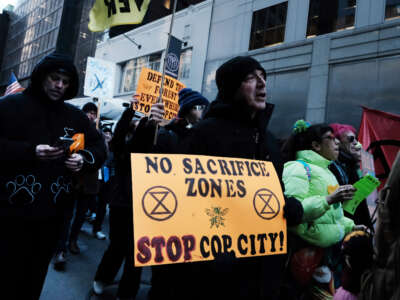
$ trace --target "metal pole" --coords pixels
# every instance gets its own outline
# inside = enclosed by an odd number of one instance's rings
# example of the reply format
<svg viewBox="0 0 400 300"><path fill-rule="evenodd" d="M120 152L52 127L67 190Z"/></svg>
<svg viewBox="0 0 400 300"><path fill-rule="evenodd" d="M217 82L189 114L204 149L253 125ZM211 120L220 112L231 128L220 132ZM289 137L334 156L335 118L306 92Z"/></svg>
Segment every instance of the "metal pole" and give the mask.
<svg viewBox="0 0 400 300"><path fill-rule="evenodd" d="M99 97L98 102L97 116L96 121L96 129L99 129L100 125L101 112L100 111L102 106L103 100L104 99L100 98Z"/></svg>
<svg viewBox="0 0 400 300"><path fill-rule="evenodd" d="M122 34L130 41L137 46L138 49L140 50L142 46L141 45L137 43L132 39L125 33Z"/></svg>
<svg viewBox="0 0 400 300"><path fill-rule="evenodd" d="M172 31L174 20L176 9L177 4L178 0L174 0L174 4L173 11L171 18L170 26L168 36L166 49L164 57L163 69L162 76L160 91L160 95L158 101L159 102L163 101L162 100L162 95L164 84L165 75L166 67L167 53L169 49Z"/></svg>
<svg viewBox="0 0 400 300"><path fill-rule="evenodd" d="M158 99L158 103L162 103L162 96L164 85L165 73L166 69L167 53L169 49L173 26L175 14L178 0L174 0L173 12L172 13L169 31L168 35L167 44L164 57L163 69L161 82L159 98ZM157 123L155 130L153 145L156 145L157 141L158 129L158 125Z"/></svg>

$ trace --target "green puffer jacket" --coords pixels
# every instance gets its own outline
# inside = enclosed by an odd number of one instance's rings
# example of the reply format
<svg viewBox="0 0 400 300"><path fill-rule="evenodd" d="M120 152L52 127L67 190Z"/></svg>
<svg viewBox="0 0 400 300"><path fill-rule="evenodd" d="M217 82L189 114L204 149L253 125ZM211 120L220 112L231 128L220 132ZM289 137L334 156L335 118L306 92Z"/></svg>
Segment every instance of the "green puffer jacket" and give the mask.
<svg viewBox="0 0 400 300"><path fill-rule="evenodd" d="M309 166L310 170L308 174L304 165L298 161L289 161L284 165L283 180L285 187L285 195L289 197L294 197L302 203L304 210L303 223L288 229L313 245L325 248L333 245L341 241L345 235L353 229L355 223L350 219L344 216L342 206L339 202L330 206L325 199L328 194L328 185L335 186L339 183L327 167L331 162L312 150L298 151L296 155L297 160L302 160ZM309 180L308 175L311 175Z"/></svg>

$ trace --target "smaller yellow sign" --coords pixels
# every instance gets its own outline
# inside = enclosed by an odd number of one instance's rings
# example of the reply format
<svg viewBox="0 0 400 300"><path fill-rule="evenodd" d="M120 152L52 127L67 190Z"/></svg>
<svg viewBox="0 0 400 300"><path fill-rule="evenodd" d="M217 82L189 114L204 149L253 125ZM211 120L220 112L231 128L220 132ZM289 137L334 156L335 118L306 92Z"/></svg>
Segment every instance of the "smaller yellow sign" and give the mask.
<svg viewBox="0 0 400 300"><path fill-rule="evenodd" d="M162 73L147 68L143 68L141 72L137 88L136 93L140 95L139 102L134 105L135 110L146 114L150 112L151 106L152 104L156 103L159 97L162 78ZM162 97L165 111L164 119L170 120L176 117L179 110L179 106L178 102L179 98L179 91L185 87L185 85L172 77L165 75Z"/></svg>

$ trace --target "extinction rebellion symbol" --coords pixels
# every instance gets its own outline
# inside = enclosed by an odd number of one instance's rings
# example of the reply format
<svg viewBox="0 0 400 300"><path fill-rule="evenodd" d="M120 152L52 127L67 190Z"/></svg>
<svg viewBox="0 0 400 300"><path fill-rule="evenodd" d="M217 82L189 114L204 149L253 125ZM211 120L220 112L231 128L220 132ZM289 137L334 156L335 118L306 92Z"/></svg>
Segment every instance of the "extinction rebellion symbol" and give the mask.
<svg viewBox="0 0 400 300"><path fill-rule="evenodd" d="M159 221L164 221L170 218L175 214L177 207L177 199L174 193L169 188L162 186L154 186L146 191L142 199L142 206L145 213L148 217L154 220Z"/></svg>
<svg viewBox="0 0 400 300"><path fill-rule="evenodd" d="M253 204L257 215L264 219L270 220L277 216L280 210L280 204L277 197L276 196L273 192L269 190L264 188L265 189L261 189L256 192L254 197Z"/></svg>

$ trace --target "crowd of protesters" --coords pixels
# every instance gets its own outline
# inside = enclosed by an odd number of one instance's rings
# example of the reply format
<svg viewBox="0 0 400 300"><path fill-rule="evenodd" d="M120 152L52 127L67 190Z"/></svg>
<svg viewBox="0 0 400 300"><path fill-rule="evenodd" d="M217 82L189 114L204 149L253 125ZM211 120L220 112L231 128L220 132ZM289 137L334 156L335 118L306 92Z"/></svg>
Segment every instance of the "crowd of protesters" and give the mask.
<svg viewBox="0 0 400 300"><path fill-rule="evenodd" d="M288 254L237 259L232 252L220 254L213 261L157 266L152 267L152 279L148 299L333 299L337 300L356 299L360 292L363 273L373 265L372 237L375 229L365 200L352 215L344 213L342 202L352 199L356 190L352 185L362 177L360 169L361 149L354 127L344 124L311 124L301 119L293 125L292 133L282 146L267 127L275 106L266 102L266 71L259 62L250 57L239 56L225 62L216 71L217 98L211 103L197 91L187 88L179 92L180 109L177 117L163 127L164 104L154 103L148 117L139 117L134 110L135 97L120 118L113 132L108 128L102 130L96 129L95 120L98 116L96 104L89 103L80 110L63 102L76 96L78 88L78 74L69 56L53 53L41 60L33 71L29 88L21 94L4 97L0 101L0 150L2 165L0 172L0 233L3 294L8 295L8 299L39 299L50 261L54 256L54 266L58 269L65 267L67 249L73 254L79 254L78 236L87 214L95 213L92 232L94 237L105 240L106 236L101 230L107 204L109 205L109 244L94 275L93 290L96 295L102 294L106 286L112 284L120 268L124 264L122 275L118 285L117 299L135 299L140 286L141 268L134 267L134 249L130 153L164 153L220 156L271 161L281 181L285 199L284 214L288 227ZM84 150L72 151L70 144L64 145L76 133L84 133L85 145Z"/></svg>

